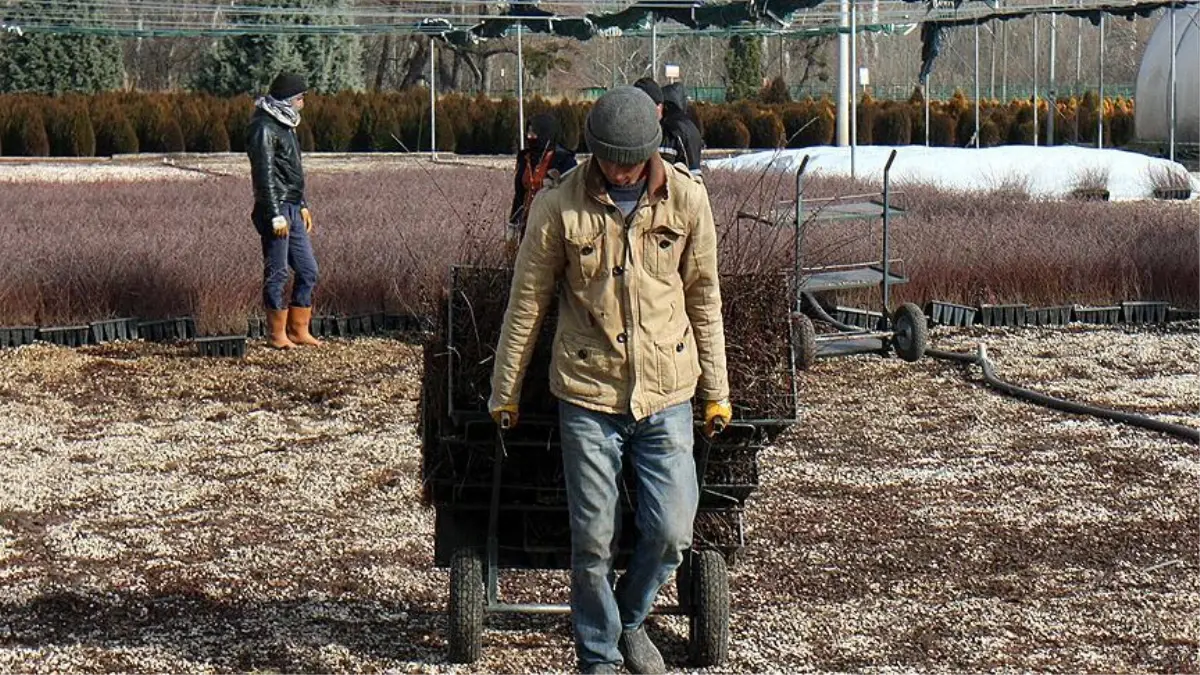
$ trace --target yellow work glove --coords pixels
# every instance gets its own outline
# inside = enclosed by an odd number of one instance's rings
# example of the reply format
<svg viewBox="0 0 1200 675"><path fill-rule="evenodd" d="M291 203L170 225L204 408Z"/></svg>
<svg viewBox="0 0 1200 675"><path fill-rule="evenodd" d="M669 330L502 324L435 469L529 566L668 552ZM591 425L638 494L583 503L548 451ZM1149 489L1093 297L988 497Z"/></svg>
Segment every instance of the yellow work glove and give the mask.
<svg viewBox="0 0 1200 675"><path fill-rule="evenodd" d="M310 209L307 207L302 207L300 212L304 225L306 233L310 233L313 229L313 218Z"/></svg>
<svg viewBox="0 0 1200 675"><path fill-rule="evenodd" d="M705 421L704 432L706 436L711 438L714 434L719 433L732 421L732 410L731 405L728 399L724 399L719 401L706 401L704 408L704 419Z"/></svg>
<svg viewBox="0 0 1200 675"><path fill-rule="evenodd" d="M518 410L516 405L506 405L495 408L490 411L491 416L495 422L502 430L506 430L514 428L517 424L518 418Z"/></svg>
<svg viewBox="0 0 1200 675"><path fill-rule="evenodd" d="M275 238L284 238L288 236L289 226L286 217L281 215L279 216L275 216L272 220L272 228Z"/></svg>

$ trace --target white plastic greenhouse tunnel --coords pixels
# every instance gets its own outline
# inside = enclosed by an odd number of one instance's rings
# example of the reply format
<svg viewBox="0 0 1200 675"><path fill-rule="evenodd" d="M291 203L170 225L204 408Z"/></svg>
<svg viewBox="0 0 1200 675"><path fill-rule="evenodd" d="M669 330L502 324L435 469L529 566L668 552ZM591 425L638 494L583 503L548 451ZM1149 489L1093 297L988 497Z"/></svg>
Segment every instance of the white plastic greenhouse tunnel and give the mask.
<svg viewBox="0 0 1200 675"><path fill-rule="evenodd" d="M1135 94L1135 132L1140 141L1168 143L1172 142L1172 81L1174 81L1174 143L1200 144L1200 4L1181 4L1174 9L1174 28L1172 28L1172 10L1165 11L1147 44L1138 73ZM1171 60L1172 50L1175 56L1173 74Z"/></svg>

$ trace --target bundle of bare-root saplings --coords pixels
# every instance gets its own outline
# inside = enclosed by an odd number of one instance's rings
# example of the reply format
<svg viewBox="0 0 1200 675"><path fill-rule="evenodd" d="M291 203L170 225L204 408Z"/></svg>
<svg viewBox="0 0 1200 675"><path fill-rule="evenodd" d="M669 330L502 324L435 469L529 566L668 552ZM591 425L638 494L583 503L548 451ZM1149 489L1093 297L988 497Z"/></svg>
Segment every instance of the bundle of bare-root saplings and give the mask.
<svg viewBox="0 0 1200 675"><path fill-rule="evenodd" d="M496 523L507 566L555 567L570 550L556 400L549 390L550 347L557 321L554 308L543 323L521 393L520 424L500 435L486 409L496 348L513 274L509 268L458 267L452 270L448 293L440 304L433 334L425 345L421 421L424 499L439 509L438 559L460 546L479 546L484 542L499 457L499 504L504 516ZM741 509L758 482L757 451L793 422L797 414L788 317L789 293L787 276L775 273L726 275L721 279L729 377L735 409L734 424L710 441L703 436L697 418L695 452L703 486L694 545L732 556L742 545ZM637 495L636 482L628 463L622 484L627 521L622 540L628 544L634 530L630 514Z"/></svg>

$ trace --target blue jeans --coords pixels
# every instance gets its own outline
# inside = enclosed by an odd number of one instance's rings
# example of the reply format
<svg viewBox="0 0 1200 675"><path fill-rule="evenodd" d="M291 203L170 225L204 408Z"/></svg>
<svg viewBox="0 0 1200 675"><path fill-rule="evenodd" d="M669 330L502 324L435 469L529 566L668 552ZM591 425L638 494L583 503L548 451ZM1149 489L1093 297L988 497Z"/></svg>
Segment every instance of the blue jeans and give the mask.
<svg viewBox="0 0 1200 675"><path fill-rule="evenodd" d="M290 275L289 268L295 271L295 277L290 305L300 307L311 307L313 291L318 279L318 266L314 255L310 238L304 227L299 204L282 203L281 214L289 221L289 235L285 238L274 237L269 218L256 216L255 226L260 232L264 264L263 301L266 309L279 310L289 307L284 300L284 290Z"/></svg>
<svg viewBox="0 0 1200 675"><path fill-rule="evenodd" d="M582 667L598 663L622 664L617 644L621 631L639 628L649 612L658 591L682 561L685 551L691 546L693 523L698 504L698 487L693 452L693 413L690 401L636 421L630 414L614 415L592 411L560 401L560 420L564 466L572 540L571 603L577 656ZM627 448L637 480L636 544L626 572L613 587L613 558L619 541L621 514L618 489L623 453Z"/></svg>

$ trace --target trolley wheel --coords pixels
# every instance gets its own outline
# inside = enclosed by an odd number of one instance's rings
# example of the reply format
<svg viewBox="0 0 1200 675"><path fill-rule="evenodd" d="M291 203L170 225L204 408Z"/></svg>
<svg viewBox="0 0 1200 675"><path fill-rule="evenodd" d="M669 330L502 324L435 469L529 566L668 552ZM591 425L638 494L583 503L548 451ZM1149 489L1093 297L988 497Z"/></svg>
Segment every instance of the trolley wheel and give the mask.
<svg viewBox="0 0 1200 675"><path fill-rule="evenodd" d="M792 346L795 365L799 370L809 370L815 362L817 349L815 328L812 322L807 316L798 313L793 315L791 320L792 330Z"/></svg>
<svg viewBox="0 0 1200 675"><path fill-rule="evenodd" d="M483 625L484 621L485 595L482 557L476 550L460 549L453 554L450 569L449 631L449 660L455 663L471 663L477 661L481 655Z"/></svg>
<svg viewBox="0 0 1200 675"><path fill-rule="evenodd" d="M928 330L926 317L918 306L912 303L905 303L899 307L893 316L893 323L894 333L891 341L897 354L903 359L910 362L918 361L924 355L928 345Z"/></svg>
<svg viewBox="0 0 1200 675"><path fill-rule="evenodd" d="M689 601L689 655L694 666L701 667L721 666L728 657L730 602L728 582L728 573L724 557L718 551L706 550L692 553L690 570L687 575L691 589Z"/></svg>

